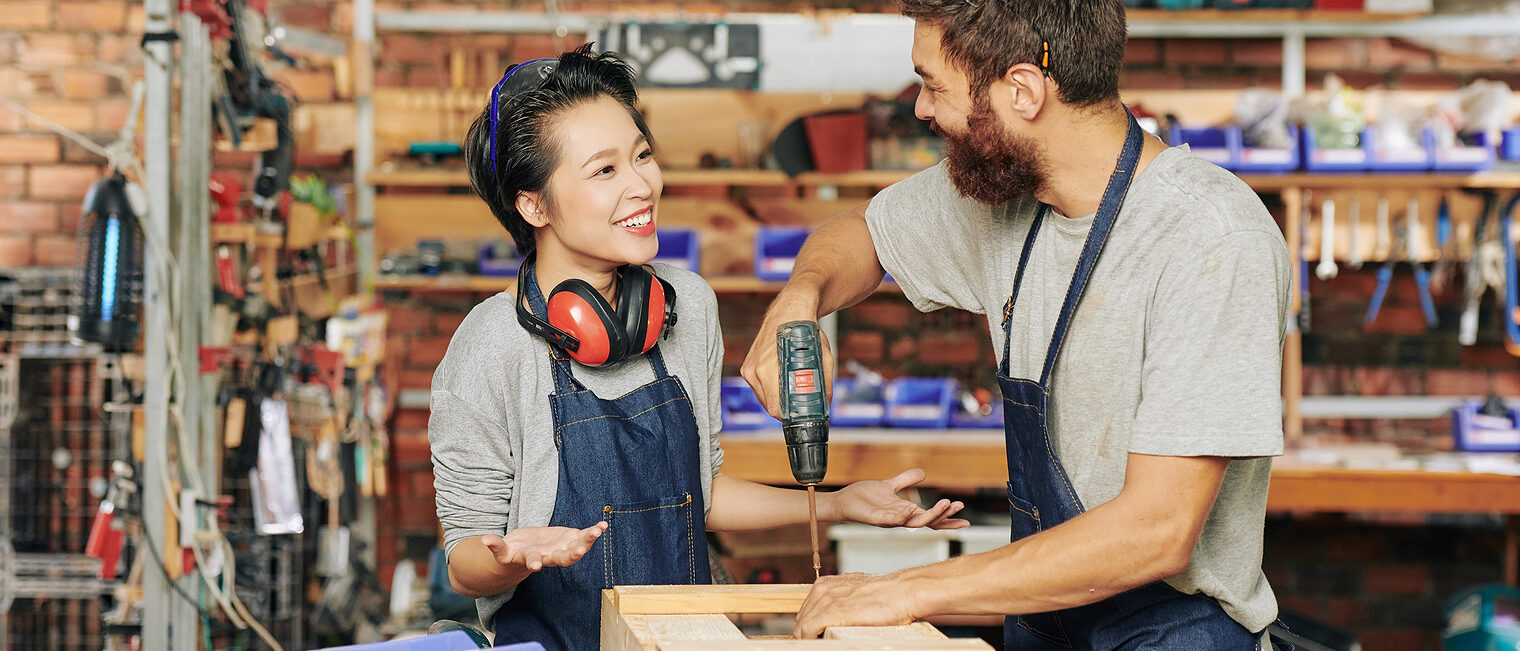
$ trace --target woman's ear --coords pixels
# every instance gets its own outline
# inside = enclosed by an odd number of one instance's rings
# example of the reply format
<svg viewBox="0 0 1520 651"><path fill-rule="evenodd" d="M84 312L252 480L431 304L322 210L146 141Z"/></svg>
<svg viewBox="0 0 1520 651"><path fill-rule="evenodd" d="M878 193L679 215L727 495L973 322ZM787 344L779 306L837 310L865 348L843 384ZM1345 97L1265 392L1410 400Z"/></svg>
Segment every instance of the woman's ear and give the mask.
<svg viewBox="0 0 1520 651"><path fill-rule="evenodd" d="M526 222L535 228L541 228L548 225L548 216L544 209L544 203L539 193L521 192L517 195L516 209Z"/></svg>

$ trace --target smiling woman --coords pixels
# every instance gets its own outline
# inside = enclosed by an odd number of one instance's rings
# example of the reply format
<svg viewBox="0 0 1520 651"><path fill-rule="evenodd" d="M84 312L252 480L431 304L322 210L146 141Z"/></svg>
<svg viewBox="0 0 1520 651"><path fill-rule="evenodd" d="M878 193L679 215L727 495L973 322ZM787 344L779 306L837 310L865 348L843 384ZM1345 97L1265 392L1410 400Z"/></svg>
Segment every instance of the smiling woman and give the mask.
<svg viewBox="0 0 1520 651"><path fill-rule="evenodd" d="M473 186L525 256L516 295L500 294L475 307L457 330L434 376L429 427L439 522L444 526L450 581L460 593L476 598L482 622L495 630L497 644L533 640L555 650L596 648L602 589L618 585L710 583L705 531L773 528L807 521L807 499L801 492L768 487L718 474L723 458L717 443L722 346L713 290L693 272L650 262L657 252L658 207L663 184L651 134L636 107L633 71L616 55L582 48L559 56L509 67L466 137L466 154ZM962 527L967 522L950 518L962 505L945 501L925 510L895 494L923 479L922 472L911 470L891 480L859 482L818 499L820 520L855 520L881 526Z"/></svg>

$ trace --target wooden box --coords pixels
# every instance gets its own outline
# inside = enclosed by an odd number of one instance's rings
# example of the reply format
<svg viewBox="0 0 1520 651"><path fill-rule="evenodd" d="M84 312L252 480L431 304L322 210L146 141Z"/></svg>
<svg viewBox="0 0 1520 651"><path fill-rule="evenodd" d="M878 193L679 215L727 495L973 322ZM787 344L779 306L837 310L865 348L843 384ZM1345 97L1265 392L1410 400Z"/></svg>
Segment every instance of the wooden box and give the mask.
<svg viewBox="0 0 1520 651"><path fill-rule="evenodd" d="M811 585L702 585L698 586L623 586L603 591L601 646L602 651L691 651L702 649L733 651L758 651L776 649L828 649L857 651L914 650L991 650L988 644L976 639L949 639L927 622L885 627L836 627L828 629L821 640L802 640L787 638L749 638L729 619L728 614L791 614L801 608Z"/></svg>

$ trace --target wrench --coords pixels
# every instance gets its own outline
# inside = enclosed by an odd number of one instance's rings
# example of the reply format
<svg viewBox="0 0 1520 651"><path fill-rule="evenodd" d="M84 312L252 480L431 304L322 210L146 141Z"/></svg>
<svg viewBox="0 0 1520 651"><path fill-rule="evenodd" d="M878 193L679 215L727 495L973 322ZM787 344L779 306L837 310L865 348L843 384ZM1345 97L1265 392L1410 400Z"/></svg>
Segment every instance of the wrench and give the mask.
<svg viewBox="0 0 1520 651"><path fill-rule="evenodd" d="M1320 258L1316 270L1317 277L1322 280L1328 280L1338 275L1338 269L1335 261L1333 240L1334 236L1334 199L1326 199L1323 204L1321 213L1322 229Z"/></svg>

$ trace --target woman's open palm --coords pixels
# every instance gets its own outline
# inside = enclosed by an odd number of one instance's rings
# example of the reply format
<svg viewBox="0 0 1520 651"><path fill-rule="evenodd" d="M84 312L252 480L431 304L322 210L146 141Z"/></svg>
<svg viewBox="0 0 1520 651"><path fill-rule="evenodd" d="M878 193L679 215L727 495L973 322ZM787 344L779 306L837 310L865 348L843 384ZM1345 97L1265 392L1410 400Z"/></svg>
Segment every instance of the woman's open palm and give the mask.
<svg viewBox="0 0 1520 651"><path fill-rule="evenodd" d="M584 529L561 527L524 527L516 529L504 536L482 536L482 542L493 554L497 562L503 565L521 565L534 572L545 567L560 567L572 565L583 557L608 526L607 522L601 522Z"/></svg>

